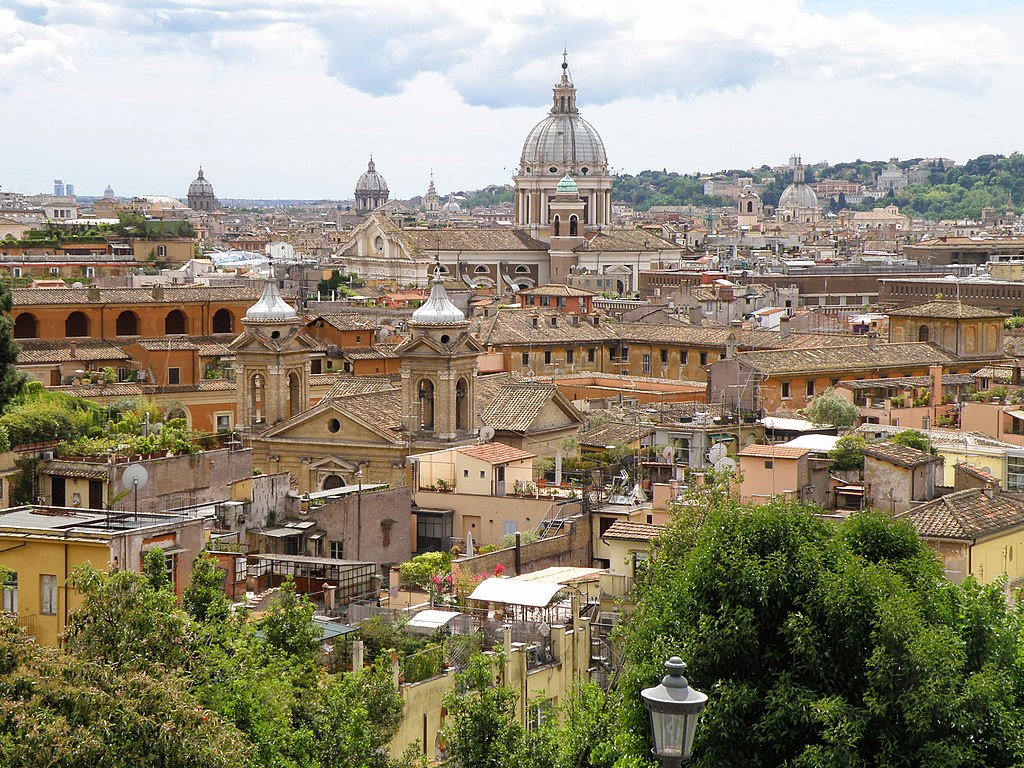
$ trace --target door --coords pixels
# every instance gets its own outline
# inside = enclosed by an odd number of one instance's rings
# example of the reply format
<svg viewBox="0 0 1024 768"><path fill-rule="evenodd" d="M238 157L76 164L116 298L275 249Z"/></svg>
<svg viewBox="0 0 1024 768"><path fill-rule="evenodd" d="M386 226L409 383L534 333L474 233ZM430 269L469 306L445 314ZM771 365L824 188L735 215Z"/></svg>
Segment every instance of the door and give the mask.
<svg viewBox="0 0 1024 768"><path fill-rule="evenodd" d="M496 468L496 482L495 495L500 496L505 496L505 465L498 465Z"/></svg>
<svg viewBox="0 0 1024 768"><path fill-rule="evenodd" d="M65 478L61 476L51 476L51 506L63 507L66 506L66 497Z"/></svg>
<svg viewBox="0 0 1024 768"><path fill-rule="evenodd" d="M99 480L89 480L89 499L88 504L90 509L98 510L104 508L103 487L103 482Z"/></svg>

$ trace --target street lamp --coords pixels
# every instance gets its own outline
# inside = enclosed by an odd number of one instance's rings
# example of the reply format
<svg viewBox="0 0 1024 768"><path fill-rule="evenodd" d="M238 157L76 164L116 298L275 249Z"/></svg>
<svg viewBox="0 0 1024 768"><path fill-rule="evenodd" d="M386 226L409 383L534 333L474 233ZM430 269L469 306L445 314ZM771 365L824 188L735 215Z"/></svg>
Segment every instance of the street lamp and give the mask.
<svg viewBox="0 0 1024 768"><path fill-rule="evenodd" d="M708 698L703 692L690 688L683 674L687 666L679 657L673 656L664 665L667 672L660 685L642 690L641 695L645 708L649 711L651 728L654 744L652 752L660 761L663 768L679 768L682 762L690 759L696 724Z"/></svg>

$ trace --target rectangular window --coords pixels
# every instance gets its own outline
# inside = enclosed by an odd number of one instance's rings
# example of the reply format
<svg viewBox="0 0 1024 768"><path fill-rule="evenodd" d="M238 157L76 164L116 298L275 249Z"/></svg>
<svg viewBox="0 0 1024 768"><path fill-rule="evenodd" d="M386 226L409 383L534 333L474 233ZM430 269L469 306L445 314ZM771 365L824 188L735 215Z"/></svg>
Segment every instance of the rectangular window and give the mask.
<svg viewBox="0 0 1024 768"><path fill-rule="evenodd" d="M684 350L680 352L680 364L684 366L688 364L688 350Z"/></svg>
<svg viewBox="0 0 1024 768"><path fill-rule="evenodd" d="M468 478L469 476L469 471L468 469L464 469L464 478Z"/></svg>
<svg viewBox="0 0 1024 768"><path fill-rule="evenodd" d="M806 393L809 398L815 394L815 380L808 380L806 383Z"/></svg>
<svg viewBox="0 0 1024 768"><path fill-rule="evenodd" d="M180 384L180 368L174 367L169 367L168 370L168 384Z"/></svg>
<svg viewBox="0 0 1024 768"><path fill-rule="evenodd" d="M574 350L569 347L566 351L566 364L571 365L574 363Z"/></svg>
<svg viewBox="0 0 1024 768"><path fill-rule="evenodd" d="M764 463L764 468L767 469L772 469L773 467L773 460L765 460Z"/></svg>
<svg viewBox="0 0 1024 768"><path fill-rule="evenodd" d="M544 365L551 365L552 361L552 354L550 350L545 350L544 355Z"/></svg>
<svg viewBox="0 0 1024 768"><path fill-rule="evenodd" d="M648 374L651 372L651 361L650 354L644 353L642 356L642 372Z"/></svg>
<svg viewBox="0 0 1024 768"><path fill-rule="evenodd" d="M594 363L596 355L596 348L588 348L587 355L589 363Z"/></svg>
<svg viewBox="0 0 1024 768"><path fill-rule="evenodd" d="M246 581L248 573L248 562L246 557L235 557L234 562L234 566L235 582L242 582Z"/></svg>
<svg viewBox="0 0 1024 768"><path fill-rule="evenodd" d="M231 430L231 418L230 414L220 414L216 416L216 432L227 432Z"/></svg>
<svg viewBox="0 0 1024 768"><path fill-rule="evenodd" d="M620 351L621 353L620 358L621 356L621 362L628 362L629 354L628 347L623 346Z"/></svg>
<svg viewBox="0 0 1024 768"><path fill-rule="evenodd" d="M329 550L331 559L344 559L344 542L339 540L329 540Z"/></svg>
<svg viewBox="0 0 1024 768"><path fill-rule="evenodd" d="M40 613L43 615L56 615L57 611L57 577L53 575L44 574L40 576Z"/></svg>
<svg viewBox="0 0 1024 768"><path fill-rule="evenodd" d="M530 352L523 352L521 356L522 364L525 365L529 365L530 358L529 353Z"/></svg>
<svg viewBox="0 0 1024 768"><path fill-rule="evenodd" d="M660 361L663 365L668 363L668 354L669 354L667 349L660 349Z"/></svg>
<svg viewBox="0 0 1024 768"><path fill-rule="evenodd" d="M18 611L18 574L12 572L9 578L3 585L3 611L16 614Z"/></svg>
<svg viewBox="0 0 1024 768"><path fill-rule="evenodd" d="M157 257L167 257L167 245L157 245Z"/></svg>
<svg viewBox="0 0 1024 768"><path fill-rule="evenodd" d="M12 276L15 277L21 277L22 275L22 269L19 267L12 267Z"/></svg>
<svg viewBox="0 0 1024 768"><path fill-rule="evenodd" d="M700 352L700 365L702 366L707 365L708 361L708 352Z"/></svg>
<svg viewBox="0 0 1024 768"><path fill-rule="evenodd" d="M790 396L790 382L782 382L781 387L781 397L784 399L788 399Z"/></svg>
<svg viewBox="0 0 1024 768"><path fill-rule="evenodd" d="M479 473L480 479L485 479L485 472L484 470L480 470Z"/></svg>

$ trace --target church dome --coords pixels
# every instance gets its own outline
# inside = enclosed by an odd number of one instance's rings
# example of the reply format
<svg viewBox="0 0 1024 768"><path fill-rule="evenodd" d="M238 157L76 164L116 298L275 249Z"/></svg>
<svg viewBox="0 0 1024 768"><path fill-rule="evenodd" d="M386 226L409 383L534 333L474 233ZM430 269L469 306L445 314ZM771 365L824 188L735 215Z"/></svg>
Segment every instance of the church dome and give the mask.
<svg viewBox="0 0 1024 768"><path fill-rule="evenodd" d="M266 322L277 322L297 319L297 311L280 296L276 282L271 278L265 285L262 295L257 302L248 309L245 315L245 321Z"/></svg>
<svg viewBox="0 0 1024 768"><path fill-rule="evenodd" d="M367 171L360 176L357 182L355 189L356 193L372 193L389 192L386 181L382 175L376 171L374 162L372 156L368 163Z"/></svg>
<svg viewBox="0 0 1024 768"><path fill-rule="evenodd" d="M571 173L583 175L594 174L603 175L607 173L607 154L602 140L596 129L581 117L576 106L576 90L568 75L568 64L563 60L561 81L553 87L553 105L547 117L535 125L525 140L521 156L520 173L528 175L563 174Z"/></svg>
<svg viewBox="0 0 1024 768"><path fill-rule="evenodd" d="M461 205L455 200L454 193L450 194L447 202L442 206L442 210L446 212L461 212Z"/></svg>
<svg viewBox="0 0 1024 768"><path fill-rule="evenodd" d="M800 208L817 208L819 204L816 194L812 188L804 182L790 184L784 191L779 199L778 208L786 210L794 210Z"/></svg>
<svg viewBox="0 0 1024 768"><path fill-rule="evenodd" d="M188 197L215 197L213 185L205 178L202 168L199 168L197 177L190 185L188 189Z"/></svg>
<svg viewBox="0 0 1024 768"><path fill-rule="evenodd" d="M112 187L108 184L104 191L103 196L106 198L114 198L114 191Z"/></svg>
<svg viewBox="0 0 1024 768"><path fill-rule="evenodd" d="M409 324L420 326L456 325L465 323L465 314L448 298L441 275L440 267L436 267L430 295L423 305L414 311Z"/></svg>

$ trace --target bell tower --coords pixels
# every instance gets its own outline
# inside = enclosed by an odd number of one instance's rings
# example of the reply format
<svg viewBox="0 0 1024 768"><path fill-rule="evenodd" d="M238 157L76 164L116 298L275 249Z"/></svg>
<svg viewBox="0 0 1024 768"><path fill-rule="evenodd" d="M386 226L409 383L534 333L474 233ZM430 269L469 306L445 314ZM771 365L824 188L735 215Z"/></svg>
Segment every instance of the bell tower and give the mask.
<svg viewBox="0 0 1024 768"><path fill-rule="evenodd" d="M412 336L395 351L399 357L404 421L411 441L420 444L443 443L472 438L476 430L476 389L477 357L482 348L469 332L469 324L463 312L451 302L445 289L439 262L435 267L430 297L413 314L409 324Z"/></svg>
<svg viewBox="0 0 1024 768"><path fill-rule="evenodd" d="M244 331L228 346L235 352L237 389L236 404L236 427L259 431L300 413L309 407L310 354L316 343L302 331L302 323L295 310L281 298L271 268L271 278L267 281L260 299L248 309L242 321Z"/></svg>

